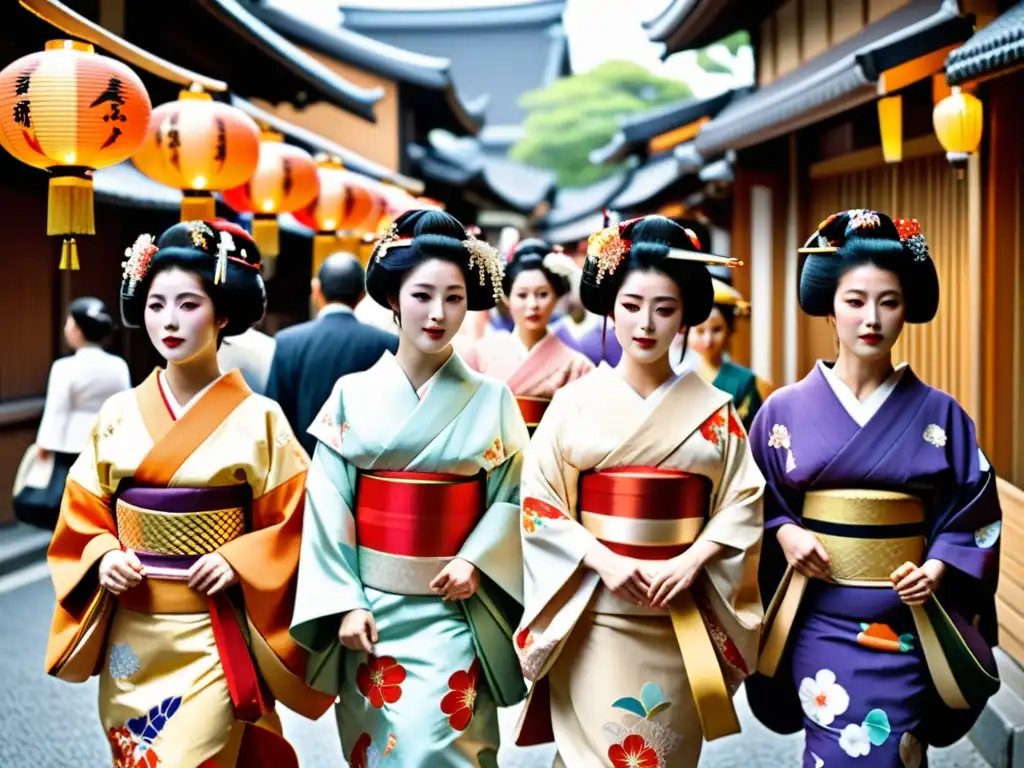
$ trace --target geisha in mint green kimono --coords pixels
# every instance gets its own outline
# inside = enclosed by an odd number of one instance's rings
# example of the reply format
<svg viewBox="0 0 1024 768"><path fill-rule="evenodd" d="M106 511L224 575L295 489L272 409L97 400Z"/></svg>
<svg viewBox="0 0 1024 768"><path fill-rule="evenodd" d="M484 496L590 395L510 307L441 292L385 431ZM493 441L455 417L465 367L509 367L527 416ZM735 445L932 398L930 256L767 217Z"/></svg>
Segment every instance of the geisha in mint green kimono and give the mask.
<svg viewBox="0 0 1024 768"><path fill-rule="evenodd" d="M500 262L489 246L468 236L456 220L440 211L414 211L402 216L377 246L366 274L369 295L397 313L402 330L397 354L386 353L371 370L341 378L309 431L318 439L309 475L296 603L290 634L312 653L308 676L317 688L340 696L337 713L344 754L353 768L375 765L409 768L460 768L497 766L498 724L496 707L514 704L526 695L512 640L522 600L522 557L517 525L521 455L529 437L515 399L505 384L472 372L449 345L467 311L491 307L500 288Z"/></svg>

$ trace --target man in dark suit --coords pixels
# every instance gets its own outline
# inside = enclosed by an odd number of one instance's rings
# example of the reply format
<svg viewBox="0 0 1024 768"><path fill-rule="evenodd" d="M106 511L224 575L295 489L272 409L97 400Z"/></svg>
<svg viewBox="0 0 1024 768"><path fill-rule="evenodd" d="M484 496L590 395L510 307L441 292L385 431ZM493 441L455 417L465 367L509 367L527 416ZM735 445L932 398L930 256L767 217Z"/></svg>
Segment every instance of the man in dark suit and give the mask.
<svg viewBox="0 0 1024 768"><path fill-rule="evenodd" d="M280 331L276 336L276 346L265 394L279 403L303 447L312 455L316 441L307 431L338 379L345 374L362 371L372 367L386 350L397 352L398 336L360 322L353 314L353 309L364 295L364 269L352 254L338 252L327 258L311 282L311 293L318 312L317 318Z"/></svg>

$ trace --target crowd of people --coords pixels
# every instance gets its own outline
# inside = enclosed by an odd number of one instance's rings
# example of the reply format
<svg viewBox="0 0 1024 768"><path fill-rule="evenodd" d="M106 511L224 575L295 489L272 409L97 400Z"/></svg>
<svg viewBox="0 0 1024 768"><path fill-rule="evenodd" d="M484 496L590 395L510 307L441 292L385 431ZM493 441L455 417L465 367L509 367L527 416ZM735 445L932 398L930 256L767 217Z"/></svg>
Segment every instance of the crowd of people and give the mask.
<svg viewBox="0 0 1024 768"><path fill-rule="evenodd" d="M926 766L928 749L964 736L999 683L993 656L1000 520L993 470L979 449L971 419L952 397L927 385L891 354L905 324L931 321L940 302L936 271L919 224L870 210L841 211L822 222L806 243L798 302L805 313L831 319L839 351L796 383L776 389L729 357L729 337L748 306L731 282L728 259L708 253L691 230L658 215L605 228L591 236L582 265L542 240L524 239L504 255L439 209L402 213L363 266L348 253L327 258L310 285L317 316L266 341L252 332L267 306L259 251L248 232L223 220L183 222L132 247L120 291L121 323L144 330L166 364L132 389L125 364L99 347L116 323L96 298L73 302L64 333L75 354L54 363L36 451L56 464L48 485L22 489L19 516L56 527L48 554L57 600L46 659L47 673L74 683L99 676L99 714L116 766L297 766L274 707L277 701L311 719L335 707L343 753L352 767L479 768L498 765L498 708L522 704L516 744L555 743L559 767L691 768L707 740L742 734L731 699L744 682L755 717L777 733L805 732L804 766ZM486 318L477 332L464 333L469 317Z"/></svg>

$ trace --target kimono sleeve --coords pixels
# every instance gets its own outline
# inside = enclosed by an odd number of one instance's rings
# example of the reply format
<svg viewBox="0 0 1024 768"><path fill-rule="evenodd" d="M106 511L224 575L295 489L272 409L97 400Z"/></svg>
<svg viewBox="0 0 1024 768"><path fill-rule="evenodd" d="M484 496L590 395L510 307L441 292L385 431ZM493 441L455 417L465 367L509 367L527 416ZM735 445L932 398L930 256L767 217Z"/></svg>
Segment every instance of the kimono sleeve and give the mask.
<svg viewBox="0 0 1024 768"><path fill-rule="evenodd" d="M309 462L278 404L265 398L268 407L264 414L267 464L264 477L249 480L255 491L252 506L252 531L223 545L218 551L231 565L238 575L251 628L259 637L251 636L254 653L275 697L291 708L308 717L316 718L330 707L331 699L304 686L307 663L307 653L289 634L302 534L305 487ZM269 647L269 653L259 653L263 647Z"/></svg>
<svg viewBox="0 0 1024 768"><path fill-rule="evenodd" d="M769 399L756 415L749 432L749 444L752 456L765 479L764 505L763 514L765 531L774 530L788 523L800 525L799 509L793 494L780 481L784 471L782 463L783 452L772 447L775 438L788 440L788 435L784 438L776 436L777 429L773 419L773 400Z"/></svg>
<svg viewBox="0 0 1024 768"><path fill-rule="evenodd" d="M487 476L487 510L461 548L458 556L472 563L519 603L523 601L522 573L523 569L522 552L518 534L519 498L523 451L529 440L527 428L511 391L502 383L500 399L500 442L493 446L485 459L496 463Z"/></svg>
<svg viewBox="0 0 1024 768"><path fill-rule="evenodd" d="M370 609L359 576L354 508L356 469L341 454L344 427L342 386L339 381L309 431L318 439L308 476L296 599L291 625L292 638L315 654L340 652L338 633L342 615L354 609Z"/></svg>
<svg viewBox="0 0 1024 768"><path fill-rule="evenodd" d="M46 654L47 670L52 670L83 622L90 600L99 588L98 563L105 553L120 548L111 507L112 490L109 485L109 464L100 458L100 435L114 417L112 404L108 403L101 411L98 422L90 434L85 447L69 471L56 528L47 552L47 556L56 597L56 602Z"/></svg>
<svg viewBox="0 0 1024 768"><path fill-rule="evenodd" d="M945 508L939 509L931 528L927 558L940 560L967 576L986 584L994 594L998 571L1001 525L1001 511L997 493L995 472L978 446L973 422L958 404L952 401L950 418L945 433L947 459L951 468L950 487L938 490L937 498L947 500Z"/></svg>

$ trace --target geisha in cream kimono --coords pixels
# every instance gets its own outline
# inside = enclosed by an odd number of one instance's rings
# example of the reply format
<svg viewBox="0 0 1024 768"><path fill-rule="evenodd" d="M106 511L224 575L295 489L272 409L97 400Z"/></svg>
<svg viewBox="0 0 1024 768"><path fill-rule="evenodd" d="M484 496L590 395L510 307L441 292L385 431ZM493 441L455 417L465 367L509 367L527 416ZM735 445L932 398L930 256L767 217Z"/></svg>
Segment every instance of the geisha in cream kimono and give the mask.
<svg viewBox="0 0 1024 768"><path fill-rule="evenodd" d="M524 616L515 640L525 677L535 682L520 723L519 745L554 739L564 766L687 768L696 766L703 741L739 731L731 696L756 663L758 627L762 614L756 580L763 479L752 459L745 433L728 394L709 385L694 373L669 377L645 399L626 382L623 370L603 366L558 392L528 448L523 470L521 531L524 557ZM670 565L671 559L700 540L722 550L702 567L692 584L661 609L619 598L584 561L593 550L603 547L654 575Z"/></svg>

